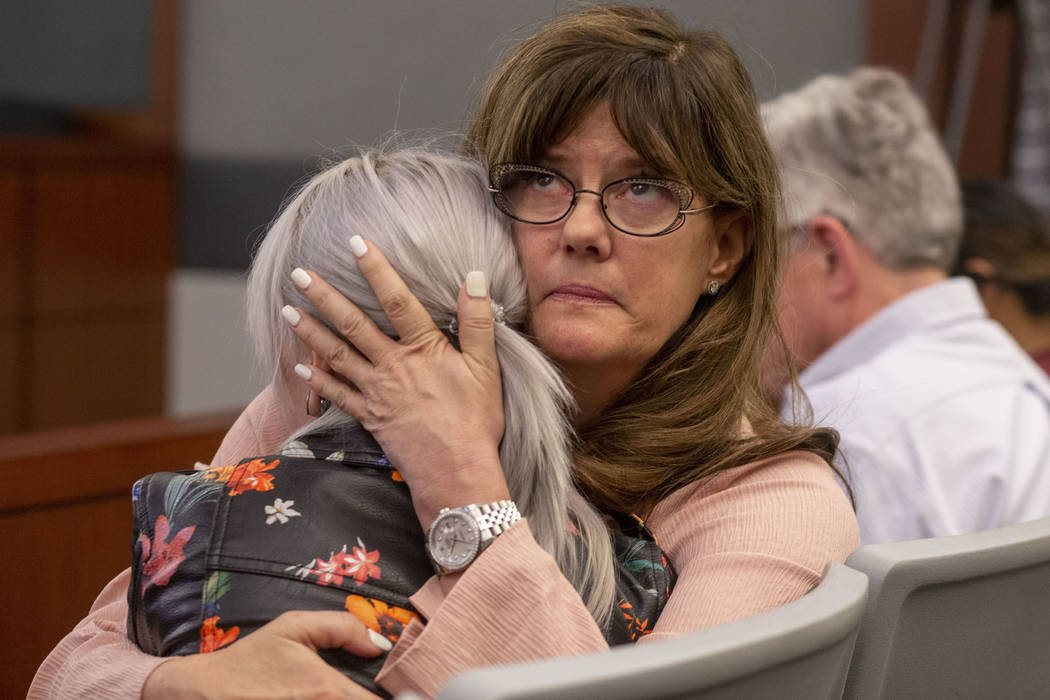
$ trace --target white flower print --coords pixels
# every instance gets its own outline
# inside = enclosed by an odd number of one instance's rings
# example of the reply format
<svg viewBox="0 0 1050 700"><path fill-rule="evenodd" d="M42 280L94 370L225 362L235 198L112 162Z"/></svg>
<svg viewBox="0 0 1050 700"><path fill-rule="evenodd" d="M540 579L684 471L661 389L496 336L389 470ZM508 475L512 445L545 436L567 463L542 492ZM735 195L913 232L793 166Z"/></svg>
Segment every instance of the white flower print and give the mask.
<svg viewBox="0 0 1050 700"><path fill-rule="evenodd" d="M282 524L286 523L292 517L296 517L302 514L290 507L294 505L294 500L284 500L277 498L272 505L265 506L265 512L268 516L265 523L268 525L278 522Z"/></svg>

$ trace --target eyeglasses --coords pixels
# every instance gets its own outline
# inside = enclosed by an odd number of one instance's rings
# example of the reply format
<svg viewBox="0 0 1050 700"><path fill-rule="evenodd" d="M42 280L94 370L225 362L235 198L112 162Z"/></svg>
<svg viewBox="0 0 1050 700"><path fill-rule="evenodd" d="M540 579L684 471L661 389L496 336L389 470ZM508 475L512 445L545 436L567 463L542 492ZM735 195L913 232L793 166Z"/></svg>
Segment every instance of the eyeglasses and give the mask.
<svg viewBox="0 0 1050 700"><path fill-rule="evenodd" d="M694 194L688 186L673 180L643 177L624 178L605 185L600 192L587 189L579 189L566 177L552 170L538 166L505 163L493 166L489 174L491 183L488 188L498 208L511 218L528 224L541 225L556 223L569 215L576 204L579 194L585 193L600 196L604 218L616 229L631 236L652 237L667 235L682 226L686 216L703 212L713 208L716 204L690 209Z"/></svg>

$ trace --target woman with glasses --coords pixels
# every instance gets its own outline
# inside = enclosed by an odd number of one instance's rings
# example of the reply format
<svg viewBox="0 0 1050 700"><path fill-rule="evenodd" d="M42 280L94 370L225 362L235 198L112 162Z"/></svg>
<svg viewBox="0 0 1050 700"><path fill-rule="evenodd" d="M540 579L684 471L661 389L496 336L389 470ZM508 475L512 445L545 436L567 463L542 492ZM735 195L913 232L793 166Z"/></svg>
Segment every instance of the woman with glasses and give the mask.
<svg viewBox="0 0 1050 700"><path fill-rule="evenodd" d="M652 529L679 578L656 624L620 610L651 642L751 615L799 598L817 582L827 562L844 559L858 544L856 518L829 465L838 441L833 431L783 424L763 398L759 367L768 344L776 341L775 296L780 255L776 234L777 176L745 69L725 41L710 31L686 31L664 12L634 7L593 7L556 19L513 51L491 76L468 136L470 151L485 164L494 203L511 219L511 236L527 280L527 331L564 375L576 401L573 476L584 497L608 517L610 535L623 515L639 516ZM322 359L296 369L308 389L361 421L405 479L437 573L411 599L422 620L409 623L376 679L385 690L433 695L447 678L467 668L594 651L608 646L592 613L523 520L480 546L475 511L510 498L498 448L505 428L491 301L483 284L465 285L458 298L458 349L451 345L364 231L354 259L382 305L399 340L391 339L317 274L296 274L301 293L339 335L300 308L294 334ZM96 627L71 634L44 664L40 688L72 697L78 678L104 679L115 695L157 697L179 692L304 690L288 669L317 678L323 664L313 650L336 646L362 654L362 626L307 612L214 653L159 662L100 629L127 614L109 587L84 625ZM305 420L299 404L265 392L249 407L220 449L217 464L268 451Z"/></svg>
<svg viewBox="0 0 1050 700"><path fill-rule="evenodd" d="M976 180L961 184L965 210L964 230L955 273L973 278L990 317L1002 325L1043 370L1050 375L1050 221L1006 182L995 180Z"/></svg>

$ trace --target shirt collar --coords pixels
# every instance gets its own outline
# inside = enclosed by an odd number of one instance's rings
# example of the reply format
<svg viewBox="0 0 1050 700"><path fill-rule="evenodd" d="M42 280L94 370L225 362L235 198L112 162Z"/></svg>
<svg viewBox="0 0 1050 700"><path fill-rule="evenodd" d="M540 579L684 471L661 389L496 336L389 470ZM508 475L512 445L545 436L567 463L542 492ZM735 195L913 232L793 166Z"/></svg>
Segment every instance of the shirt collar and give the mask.
<svg viewBox="0 0 1050 700"><path fill-rule="evenodd" d="M986 314L975 285L968 277L954 277L947 280L915 290L888 305L837 342L799 375L799 381L804 386L827 380L868 361L907 335L969 320L984 318Z"/></svg>

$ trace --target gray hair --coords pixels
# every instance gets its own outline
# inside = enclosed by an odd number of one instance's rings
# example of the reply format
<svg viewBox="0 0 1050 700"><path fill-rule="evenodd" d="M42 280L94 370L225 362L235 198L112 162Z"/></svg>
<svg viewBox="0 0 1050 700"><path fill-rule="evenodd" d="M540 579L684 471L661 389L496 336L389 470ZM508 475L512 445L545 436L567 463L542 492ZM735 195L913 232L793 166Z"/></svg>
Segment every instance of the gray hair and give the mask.
<svg viewBox="0 0 1050 700"><path fill-rule="evenodd" d="M954 169L937 136L924 106L902 77L887 69L864 67L844 77L830 75L817 78L804 87L763 105L764 121L782 176L786 226L799 227L823 212L840 218L882 264L897 271L929 266L949 271L961 239L962 213L960 193Z"/></svg>
<svg viewBox="0 0 1050 700"><path fill-rule="evenodd" d="M316 315L316 310L291 282L288 274L297 266L316 272L365 312L390 336L395 332L350 251L348 239L357 232L376 244L437 324L446 329L456 317L458 291L469 271L484 270L493 302L502 305L505 322L496 324L495 340L502 376L505 431L499 453L510 491L538 543L552 555L600 625L605 626L612 615L615 585L611 537L601 515L575 490L571 452L572 431L566 416L574 401L554 365L520 332L527 310L526 281L515 251L506 217L497 210L486 192L487 178L481 165L461 157L418 148L382 154L367 152L334 165L311 179L281 212L258 249L248 279L248 323L263 371L270 375L279 400L290 400L290 380L281 368L308 358L306 352L279 314L286 303ZM289 439L314 431L334 429L355 420L334 406ZM578 547L567 530L570 522L580 535L582 547Z"/></svg>

